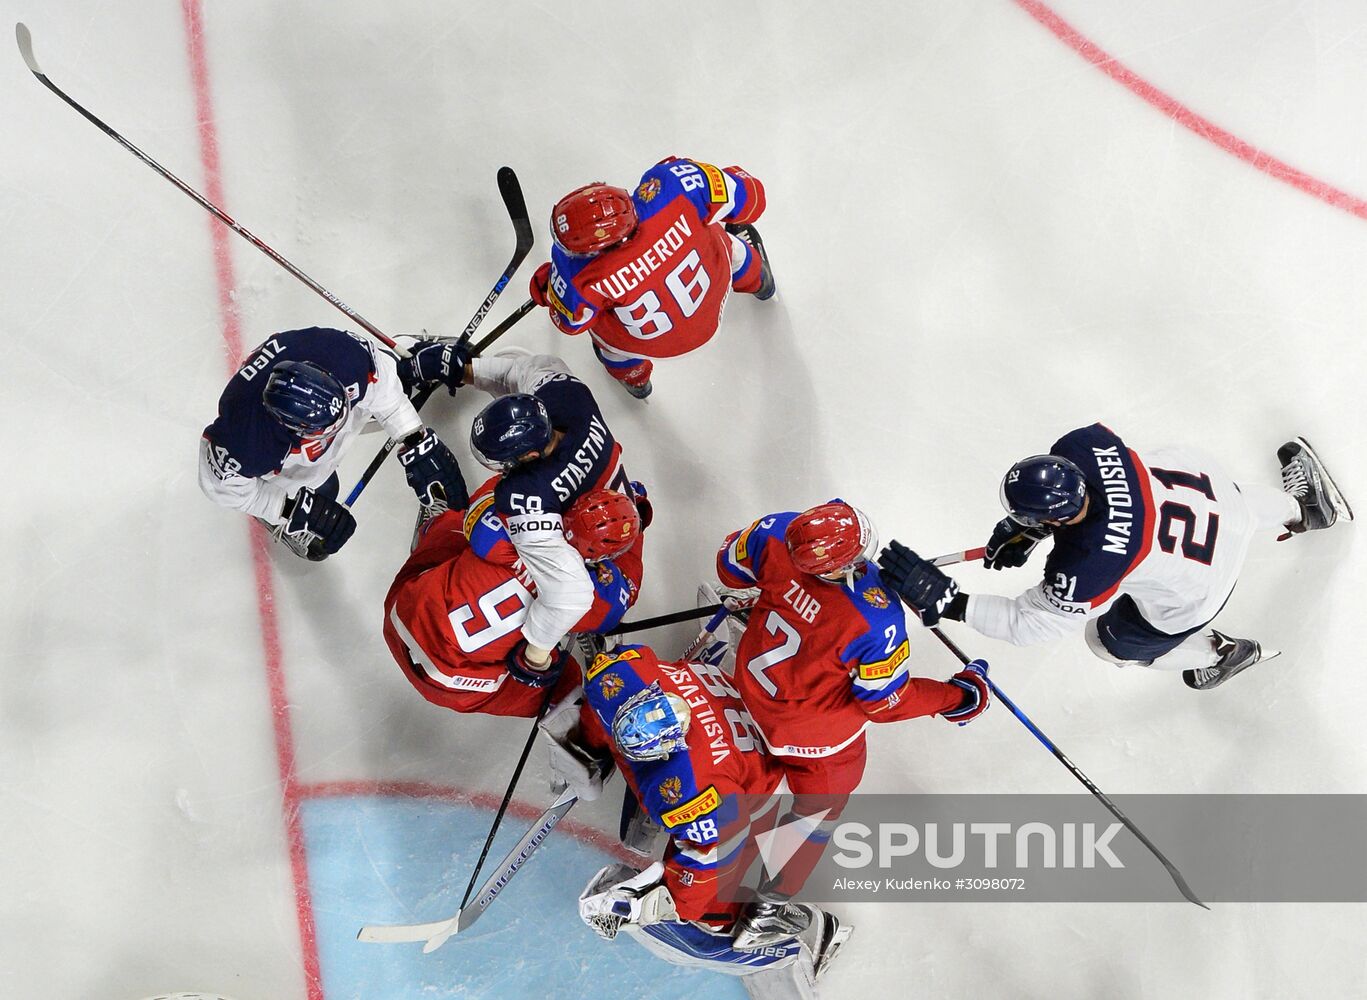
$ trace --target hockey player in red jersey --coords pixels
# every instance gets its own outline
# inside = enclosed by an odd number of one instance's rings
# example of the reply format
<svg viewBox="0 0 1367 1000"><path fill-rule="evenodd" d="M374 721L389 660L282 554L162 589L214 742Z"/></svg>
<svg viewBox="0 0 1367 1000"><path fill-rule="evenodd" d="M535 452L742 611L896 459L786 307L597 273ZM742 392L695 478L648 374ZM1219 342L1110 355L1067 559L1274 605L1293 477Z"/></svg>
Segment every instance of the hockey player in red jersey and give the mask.
<svg viewBox="0 0 1367 1000"><path fill-rule="evenodd" d="M670 834L663 860L638 873L620 864L602 869L588 884L580 900L580 916L600 935L610 940L623 930L665 961L737 975L760 975L777 982L773 995L801 996L850 932L835 917L811 905L789 904L802 911L805 930L759 950L740 950L731 939L743 903L723 901L718 892L719 874L755 848L748 834L750 803L769 796L781 781L781 771L753 735L753 725L736 691L719 667L697 662L662 662L648 646L625 646L597 657L585 675L578 741L595 751L609 753L645 811ZM565 776L574 784L576 776L571 765Z"/></svg>
<svg viewBox="0 0 1367 1000"><path fill-rule="evenodd" d="M570 336L589 331L600 363L633 395L644 399L651 391L652 358L671 358L701 347L715 335L731 289L768 300L776 290L754 223L765 209L765 191L759 180L738 167L721 168L699 161L670 156L645 172L633 193L601 183L585 185L562 198L552 210L553 258L536 271L529 290L534 301L549 308L553 323Z"/></svg>
<svg viewBox="0 0 1367 1000"><path fill-rule="evenodd" d="M947 682L912 676L908 669L909 648L904 612L870 560L878 542L867 517L850 505L838 499L806 511L773 513L728 536L717 556L719 580L729 588L758 588L759 593L736 653L735 681L769 749L781 762L793 793L845 796L858 785L865 764L864 728L871 722L892 722L936 713L956 722L969 722L988 707L989 691L981 671L963 670Z"/></svg>
<svg viewBox="0 0 1367 1000"><path fill-rule="evenodd" d="M448 511L425 523L415 548L397 575L385 600L384 636L392 654L414 686L429 702L461 712L535 717L550 686L554 702L579 684L580 668L568 651L553 650L550 670L529 672L513 654L536 587L512 546L502 520L492 513L492 494L478 495L468 512ZM565 516L565 536L588 563L595 591L592 607L575 626L575 632L603 632L615 627L636 598L642 577L643 521L632 498L611 490L593 490L577 500Z"/></svg>

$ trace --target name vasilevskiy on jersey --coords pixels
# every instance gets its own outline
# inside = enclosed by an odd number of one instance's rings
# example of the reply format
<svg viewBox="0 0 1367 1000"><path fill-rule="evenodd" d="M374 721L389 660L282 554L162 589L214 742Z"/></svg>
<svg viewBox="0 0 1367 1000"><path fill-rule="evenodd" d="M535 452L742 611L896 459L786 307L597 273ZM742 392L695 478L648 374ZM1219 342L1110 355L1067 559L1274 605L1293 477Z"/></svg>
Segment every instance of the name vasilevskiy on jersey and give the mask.
<svg viewBox="0 0 1367 1000"><path fill-rule="evenodd" d="M1108 531L1103 551L1119 555L1127 555L1134 521L1132 486L1117 445L1104 448L1092 447L1106 497L1109 512Z"/></svg>
<svg viewBox="0 0 1367 1000"><path fill-rule="evenodd" d="M559 500L566 501L572 496L575 489L587 481L595 463L602 454L608 438L608 431L596 414L590 418L586 441L574 454L565 469L550 482Z"/></svg>
<svg viewBox="0 0 1367 1000"><path fill-rule="evenodd" d="M713 765L718 765L729 757L731 751L727 746L725 736L726 730L717 717L690 670L682 664L676 665L661 662L660 666L662 670L678 688L680 694L690 706L693 723L698 726L708 739Z"/></svg>

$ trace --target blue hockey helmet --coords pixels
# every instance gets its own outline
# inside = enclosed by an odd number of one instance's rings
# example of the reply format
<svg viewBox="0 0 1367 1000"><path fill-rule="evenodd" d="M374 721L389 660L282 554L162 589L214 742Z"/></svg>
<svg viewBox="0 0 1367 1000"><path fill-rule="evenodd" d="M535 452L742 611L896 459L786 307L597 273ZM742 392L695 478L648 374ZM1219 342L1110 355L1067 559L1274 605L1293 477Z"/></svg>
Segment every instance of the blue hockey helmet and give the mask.
<svg viewBox="0 0 1367 1000"><path fill-rule="evenodd" d="M470 435L470 446L477 460L490 470L503 471L518 465L521 457L531 452L541 452L550 442L553 432L550 416L543 402L535 396L526 394L511 394L497 398L484 407L475 418Z"/></svg>
<svg viewBox="0 0 1367 1000"><path fill-rule="evenodd" d="M1081 512L1086 501L1087 485L1081 469L1067 458L1047 454L1028 457L1013 465L1002 481L1000 492L1001 502L1013 520L1026 527L1038 527L1045 521L1065 522L1075 517Z"/></svg>
<svg viewBox="0 0 1367 1000"><path fill-rule="evenodd" d="M640 762L663 759L686 747L684 738L690 724L691 712L686 701L676 693L663 691L657 681L625 700L614 716L611 729L613 742L627 760Z"/></svg>
<svg viewBox="0 0 1367 1000"><path fill-rule="evenodd" d="M310 362L282 361L270 372L262 397L263 406L277 421L293 432L304 437L326 436L338 430L350 411L350 400L343 385L333 376Z"/></svg>

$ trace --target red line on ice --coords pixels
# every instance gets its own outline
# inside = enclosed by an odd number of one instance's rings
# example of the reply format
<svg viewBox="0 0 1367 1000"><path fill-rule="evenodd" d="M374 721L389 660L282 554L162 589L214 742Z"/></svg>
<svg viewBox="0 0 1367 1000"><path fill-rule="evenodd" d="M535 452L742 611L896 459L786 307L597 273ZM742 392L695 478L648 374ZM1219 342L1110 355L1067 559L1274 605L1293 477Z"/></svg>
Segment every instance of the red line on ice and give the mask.
<svg viewBox="0 0 1367 1000"><path fill-rule="evenodd" d="M468 791L453 787L413 781L333 781L299 785L299 794L304 798L321 798L378 796L432 799L468 805L494 812L502 802L501 796L492 793ZM591 826L569 819L562 819L555 828L625 863L641 860L625 848L617 839ZM545 809L513 798L507 810L507 814L524 821L536 820Z"/></svg>
<svg viewBox="0 0 1367 1000"><path fill-rule="evenodd" d="M1041 0L1012 0L1021 8L1075 52L1098 69L1174 121L1254 168L1334 207L1367 220L1367 202L1299 170L1227 131L1194 111L1139 76L1074 28Z"/></svg>
<svg viewBox="0 0 1367 1000"><path fill-rule="evenodd" d="M276 759L281 782L283 821L287 838L308 999L323 1000L315 923L308 880L307 861L299 808L301 799L295 765L294 749L275 601L275 592L268 554L269 538L258 523L251 522L250 537L261 634L274 728ZM222 208L224 202L200 0L181 0L194 94L206 198ZM235 370L243 354L239 319L233 300L235 281L227 227L210 221L224 348L230 372Z"/></svg>

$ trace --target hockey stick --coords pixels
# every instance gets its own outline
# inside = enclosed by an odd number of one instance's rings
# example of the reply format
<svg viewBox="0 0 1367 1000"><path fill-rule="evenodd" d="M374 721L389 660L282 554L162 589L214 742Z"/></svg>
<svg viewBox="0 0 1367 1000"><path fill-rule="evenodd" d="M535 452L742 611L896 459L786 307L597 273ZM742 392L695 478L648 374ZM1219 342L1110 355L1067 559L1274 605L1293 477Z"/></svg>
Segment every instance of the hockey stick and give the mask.
<svg viewBox="0 0 1367 1000"><path fill-rule="evenodd" d="M377 453L365 470L345 502L346 506L351 506L374 477L389 455L397 445L393 440L388 440ZM485 349L495 340L503 334L534 308L535 304L530 298L478 343L472 352L472 358ZM439 386L433 383L421 389L413 399L414 408L420 411Z"/></svg>
<svg viewBox="0 0 1367 1000"><path fill-rule="evenodd" d="M1118 806L1087 777L1029 718L993 681L987 678L987 683L993 695L1005 705L1012 713L1143 845L1160 861L1183 896L1189 901L1206 909L1210 909L1194 893L1177 868L1145 834L1124 814ZM929 630L966 666L970 661L966 654L936 626Z"/></svg>
<svg viewBox="0 0 1367 1000"><path fill-rule="evenodd" d="M547 687L539 710L535 718L523 749L495 817L462 899L461 907L463 910L469 900L502 820L519 780L535 741L539 725L549 709L554 690L554 684Z"/></svg>
<svg viewBox="0 0 1367 1000"><path fill-rule="evenodd" d="M466 344L534 246L534 236L520 183L512 168L505 166L499 169L497 176L498 187L515 232L515 248L510 261L457 340L460 345ZM351 507L398 444L391 439L385 443L365 470L345 501L345 506ZM471 356L477 356L535 307L535 303L528 298L517 310L477 343L471 352ZM438 385L434 383L422 388L413 399L415 409L420 410L432 396Z"/></svg>
<svg viewBox="0 0 1367 1000"><path fill-rule="evenodd" d="M722 604L712 604L683 610L637 621L621 623L618 628L607 634L617 636L693 620L715 614L724 608ZM959 552L942 555L930 560L935 566L946 566L968 561L973 561L983 558L984 549L980 547Z"/></svg>
<svg viewBox="0 0 1367 1000"><path fill-rule="evenodd" d="M491 875L474 895L473 902L463 906L454 916L429 923L408 925L365 925L358 931L357 940L372 943L399 943L425 941L424 953L429 953L442 945L451 937L468 929L493 902L513 877L548 837L553 829L578 800L572 789L566 789L534 823L503 860L498 870Z"/></svg>
<svg viewBox="0 0 1367 1000"><path fill-rule="evenodd" d="M31 35L24 23L16 23L16 36L20 53L31 73L46 87L86 119L212 214L221 222L248 241L387 347L407 358L408 353L397 346L393 340L341 300L179 178L56 86L38 65L33 52Z"/></svg>
<svg viewBox="0 0 1367 1000"><path fill-rule="evenodd" d="M466 929L478 919L516 873L546 838L554 827L578 800L572 789L567 789L523 836L504 859L499 869L475 892L474 887L535 741L537 730L549 707L554 688L549 688L543 701L462 899L461 905L455 916L429 923L412 925L364 925L357 936L358 940L375 943L394 943L425 941L424 954L440 947L450 937Z"/></svg>

